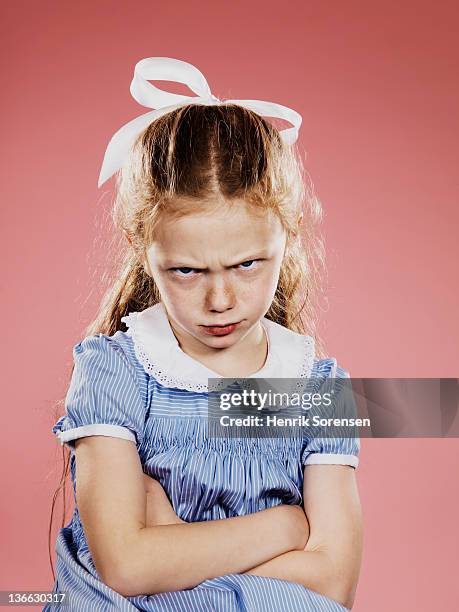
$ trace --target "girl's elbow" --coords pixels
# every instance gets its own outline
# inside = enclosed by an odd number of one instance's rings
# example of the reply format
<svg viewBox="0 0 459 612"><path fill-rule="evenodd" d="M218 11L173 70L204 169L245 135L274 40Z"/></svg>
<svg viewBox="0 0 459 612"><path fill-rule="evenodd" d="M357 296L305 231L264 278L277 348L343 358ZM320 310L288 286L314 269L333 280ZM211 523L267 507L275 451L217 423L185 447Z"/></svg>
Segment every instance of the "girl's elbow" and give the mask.
<svg viewBox="0 0 459 612"><path fill-rule="evenodd" d="M355 596L358 583L359 571L360 565L355 557L347 556L336 558L339 556L333 557L329 567L328 578L328 585L332 594L331 597L337 601L347 609L351 609L354 604Z"/></svg>
<svg viewBox="0 0 459 612"><path fill-rule="evenodd" d="M346 598L343 604L347 609L351 610L354 604L355 596L356 595L349 595L348 598Z"/></svg>
<svg viewBox="0 0 459 612"><path fill-rule="evenodd" d="M335 576L330 576L329 587L327 590L327 595L331 598L339 603L346 608L350 610L354 604L356 589L357 585L344 580L340 580Z"/></svg>
<svg viewBox="0 0 459 612"><path fill-rule="evenodd" d="M155 558L151 559L146 568L141 561L142 556L140 553L138 534L134 535L125 542L123 554L116 555L105 564L103 569L100 573L101 580L110 588L124 597L131 597L139 595L151 594L152 595L162 592L161 585L163 578L163 564L157 563Z"/></svg>
<svg viewBox="0 0 459 612"><path fill-rule="evenodd" d="M124 575L119 577L115 578L111 581L106 583L111 589L119 594L123 597L132 597L140 595L152 595L156 593L149 589L147 590L152 592L146 593L147 589L138 588L132 581L129 576Z"/></svg>
<svg viewBox="0 0 459 612"><path fill-rule="evenodd" d="M346 608L350 610L351 610L354 604L356 591L355 585L354 587L350 588L344 590L340 599L340 603Z"/></svg>
<svg viewBox="0 0 459 612"><path fill-rule="evenodd" d="M358 572L356 568L352 568L352 566L348 566L347 568L340 572L334 574L333 579L336 586L337 593L336 594L336 598L344 607L351 609L354 604L355 597L358 581Z"/></svg>
<svg viewBox="0 0 459 612"><path fill-rule="evenodd" d="M161 585L161 576L155 573L155 568L151 565L147 574L143 574L136 571L126 563L120 566L117 571L113 571L105 577L104 582L107 586L124 597L132 597L140 595L153 595L163 592ZM152 575L156 575L157 580L152 580Z"/></svg>
<svg viewBox="0 0 459 612"><path fill-rule="evenodd" d="M113 562L109 562L104 568L99 570L99 575L102 582L109 588L123 596L129 596L126 591L126 587L129 582L126 571L123 564Z"/></svg>
<svg viewBox="0 0 459 612"><path fill-rule="evenodd" d="M132 586L133 586L130 571L129 564L126 559L121 560L119 559L109 559L106 563L103 569L99 570L100 577L103 583L110 588L124 597L131 596Z"/></svg>
<svg viewBox="0 0 459 612"><path fill-rule="evenodd" d="M343 605L347 609L351 610L354 604L355 596L355 591L356 591L355 587L347 587L345 586L340 589L337 599L337 601Z"/></svg>

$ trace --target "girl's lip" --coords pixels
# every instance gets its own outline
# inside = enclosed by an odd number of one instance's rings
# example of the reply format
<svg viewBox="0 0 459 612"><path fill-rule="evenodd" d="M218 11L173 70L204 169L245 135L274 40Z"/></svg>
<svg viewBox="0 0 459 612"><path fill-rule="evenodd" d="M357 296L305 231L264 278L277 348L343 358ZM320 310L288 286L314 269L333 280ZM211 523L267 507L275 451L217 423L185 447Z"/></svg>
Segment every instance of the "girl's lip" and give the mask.
<svg viewBox="0 0 459 612"><path fill-rule="evenodd" d="M233 332L239 324L241 322L237 322L228 325L222 326L201 326L205 332L211 335L226 335Z"/></svg>

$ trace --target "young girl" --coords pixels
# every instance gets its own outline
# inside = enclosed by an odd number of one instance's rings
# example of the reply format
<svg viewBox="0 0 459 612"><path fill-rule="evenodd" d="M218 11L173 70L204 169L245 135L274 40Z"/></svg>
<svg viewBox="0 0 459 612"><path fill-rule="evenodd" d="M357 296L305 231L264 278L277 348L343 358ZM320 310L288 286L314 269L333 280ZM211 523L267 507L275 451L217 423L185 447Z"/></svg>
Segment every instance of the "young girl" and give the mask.
<svg viewBox="0 0 459 612"><path fill-rule="evenodd" d="M158 68L155 78L171 80L184 67L197 78L187 80L190 87L203 95L195 101L163 107L136 124L137 136L119 140L118 161L108 155L108 175L119 169L114 214L115 224L125 234L126 253L119 276L82 341L73 348L74 368L65 403L66 412L52 428L62 444L69 448L75 507L71 521L59 531L56 544L57 570L53 593L71 610L220 611L342 611L352 608L361 560L361 516L355 477L359 451L359 438L281 437L211 437L208 432L209 378L306 378L318 384L331 378L348 376L334 358L325 358L316 336L312 304L316 273L321 260L321 242L312 231L321 214L320 206L303 181L300 163L284 134L248 107L253 101L222 103L201 88L203 76L192 66L166 58L148 58ZM144 78L139 89L160 92ZM307 244L301 244L300 223L303 217Z"/></svg>

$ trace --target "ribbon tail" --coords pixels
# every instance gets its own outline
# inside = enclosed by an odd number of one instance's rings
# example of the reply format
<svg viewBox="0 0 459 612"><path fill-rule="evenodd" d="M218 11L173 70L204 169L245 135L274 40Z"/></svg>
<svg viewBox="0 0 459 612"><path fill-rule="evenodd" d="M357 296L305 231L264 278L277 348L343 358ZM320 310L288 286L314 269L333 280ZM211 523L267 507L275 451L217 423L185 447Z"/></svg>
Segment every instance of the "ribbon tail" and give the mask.
<svg viewBox="0 0 459 612"><path fill-rule="evenodd" d="M296 142L296 141L298 137L298 128L296 127L292 127L290 128L285 128L279 131L280 136L285 143L290 145Z"/></svg>
<svg viewBox="0 0 459 612"><path fill-rule="evenodd" d="M177 104L154 110L137 117L121 127L112 137L106 149L98 181L98 188L107 181L114 173L120 169L127 158L130 151L138 135L151 123L156 119L166 113L181 105Z"/></svg>

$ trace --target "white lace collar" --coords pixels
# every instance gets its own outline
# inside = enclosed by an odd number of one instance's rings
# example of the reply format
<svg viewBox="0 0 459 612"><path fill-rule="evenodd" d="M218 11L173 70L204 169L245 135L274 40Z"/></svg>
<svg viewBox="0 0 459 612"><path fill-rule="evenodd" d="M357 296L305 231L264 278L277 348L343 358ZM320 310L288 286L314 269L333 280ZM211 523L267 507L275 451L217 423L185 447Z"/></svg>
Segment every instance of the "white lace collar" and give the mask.
<svg viewBox="0 0 459 612"><path fill-rule="evenodd" d="M146 372L152 375L163 386L201 392L208 392L208 378L224 378L219 374L214 372L182 350L172 330L163 304L159 303L139 312L132 312L120 319L128 326L127 334L132 337L136 356ZM266 362L260 370L245 378L304 378L310 376L315 356L315 343L312 337L294 332L264 317L261 321L268 339L268 354Z"/></svg>

